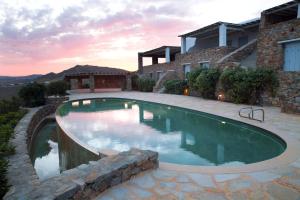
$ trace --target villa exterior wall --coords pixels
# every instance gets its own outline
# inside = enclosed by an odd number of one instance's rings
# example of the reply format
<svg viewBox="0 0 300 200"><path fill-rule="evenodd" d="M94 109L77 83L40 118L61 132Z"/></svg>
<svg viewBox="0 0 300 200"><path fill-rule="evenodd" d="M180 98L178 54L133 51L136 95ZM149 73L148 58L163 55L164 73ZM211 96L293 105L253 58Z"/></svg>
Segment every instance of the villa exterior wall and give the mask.
<svg viewBox="0 0 300 200"><path fill-rule="evenodd" d="M161 72L164 73L168 71L169 70L175 70L179 78L184 79L184 75L183 66L185 64L190 64L191 66L191 70L192 70L197 67L199 67L199 62L208 61L210 62L211 66L217 66L217 61L219 60L226 55L236 49L232 47L216 47L218 48L214 48L204 49L196 52L183 54L176 54L176 56L175 61L168 63L163 63L146 66L143 67L143 72L142 76L148 77L149 78L150 77L150 73L152 73L152 78L157 81L158 80L158 76L157 72Z"/></svg>
<svg viewBox="0 0 300 200"><path fill-rule="evenodd" d="M262 21L258 38L257 51L257 67L270 68L278 72L279 82L279 87L278 92L276 97L267 96L263 99L265 104L269 104L281 106L283 112L294 113L300 113L299 101L300 93L300 72L290 72L284 71L283 67L284 63L284 44L277 43L280 41L290 40L293 39L300 38L300 19L295 19L274 24L268 24L264 16L262 14Z"/></svg>
<svg viewBox="0 0 300 200"><path fill-rule="evenodd" d="M279 75L280 84L280 88L278 92L279 100L280 98L281 110L282 112L291 113L300 113L300 72L280 72Z"/></svg>
<svg viewBox="0 0 300 200"><path fill-rule="evenodd" d="M125 89L126 87L126 82L127 80L125 75L94 75L94 86L96 89L111 88L120 88ZM68 76L64 79L67 81L71 84L71 79L75 79L78 80L78 83L76 88L72 88L72 85L71 88L74 89L82 89L86 88L83 83L83 79L88 79L91 77L88 75L79 75L77 76Z"/></svg>
<svg viewBox="0 0 300 200"><path fill-rule="evenodd" d="M271 25L261 25L260 31L258 36L257 55L257 67L266 67L271 68L275 70L283 70L283 45L277 42L287 40L298 38L300 38L300 19L293 19L295 20L286 21ZM263 15L262 18L263 21Z"/></svg>

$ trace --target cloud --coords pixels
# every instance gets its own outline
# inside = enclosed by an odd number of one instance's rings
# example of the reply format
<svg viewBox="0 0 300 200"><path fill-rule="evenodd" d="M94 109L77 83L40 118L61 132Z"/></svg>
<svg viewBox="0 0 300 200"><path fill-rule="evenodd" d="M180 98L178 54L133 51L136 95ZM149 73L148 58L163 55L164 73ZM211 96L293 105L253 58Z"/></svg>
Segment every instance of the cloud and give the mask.
<svg viewBox="0 0 300 200"><path fill-rule="evenodd" d="M180 45L178 35L216 21L240 22L258 16L260 11L265 8L282 3L282 0L270 0L262 2L258 0L254 0L245 7L243 1L235 0L224 1L218 0L116 0L62 0L58 1L44 0L39 1L31 0L26 1L8 0L1 0L0 7L0 74L16 75L14 74L46 73L50 71L59 71L77 64L93 64L102 66L109 65L126 69L133 70L137 68L136 56L138 51L143 51L163 45Z"/></svg>

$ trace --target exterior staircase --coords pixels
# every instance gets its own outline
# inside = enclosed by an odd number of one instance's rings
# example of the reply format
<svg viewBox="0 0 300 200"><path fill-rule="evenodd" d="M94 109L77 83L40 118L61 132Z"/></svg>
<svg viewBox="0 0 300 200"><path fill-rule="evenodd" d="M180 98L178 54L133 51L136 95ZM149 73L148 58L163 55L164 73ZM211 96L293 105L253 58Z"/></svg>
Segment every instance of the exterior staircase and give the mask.
<svg viewBox="0 0 300 200"><path fill-rule="evenodd" d="M230 53L225 56L218 61L217 62L218 65L223 66L227 65L229 63L234 63L235 65L239 64L239 65L244 62L244 63L248 63L251 62L251 65L253 65L253 61L252 57L256 55L257 39L253 39L253 40L244 45ZM251 59L251 61L246 60L248 59ZM254 67L253 66L249 66L252 67Z"/></svg>
<svg viewBox="0 0 300 200"><path fill-rule="evenodd" d="M169 70L167 71L166 71L156 83L156 84L153 89L153 92L159 93L163 93L164 89L163 83L164 85L165 81L170 80L180 79L176 73L176 71L174 70Z"/></svg>

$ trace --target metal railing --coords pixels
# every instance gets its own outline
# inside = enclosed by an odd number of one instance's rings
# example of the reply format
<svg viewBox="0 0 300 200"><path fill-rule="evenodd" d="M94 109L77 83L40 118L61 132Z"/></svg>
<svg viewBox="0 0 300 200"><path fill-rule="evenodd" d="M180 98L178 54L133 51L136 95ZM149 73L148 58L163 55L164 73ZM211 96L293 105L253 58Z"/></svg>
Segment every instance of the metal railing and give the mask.
<svg viewBox="0 0 300 200"><path fill-rule="evenodd" d="M265 122L264 121L265 116L264 109L260 108L253 108L252 106L250 107L245 107L240 109L239 112L239 116L244 118L248 118L248 119L257 121L261 122ZM254 114L259 111L260 111L261 111L262 115L262 119L255 118L255 115ZM250 111L246 114L248 115L243 115L242 112L243 110L247 110Z"/></svg>

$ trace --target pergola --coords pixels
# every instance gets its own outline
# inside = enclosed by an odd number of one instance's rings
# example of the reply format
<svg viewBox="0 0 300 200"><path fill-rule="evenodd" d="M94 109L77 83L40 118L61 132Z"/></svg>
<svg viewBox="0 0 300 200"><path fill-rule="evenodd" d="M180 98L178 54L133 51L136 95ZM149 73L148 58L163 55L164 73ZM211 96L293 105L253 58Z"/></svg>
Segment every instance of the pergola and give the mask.
<svg viewBox="0 0 300 200"><path fill-rule="evenodd" d="M180 47L176 46L161 46L161 47L144 52L139 52L138 55L138 66L140 73L142 72L143 64L143 57L151 57L152 59L152 65L154 64L158 64L158 59L161 58L165 58L166 62L166 63L170 63L170 62L175 60L175 55L180 52Z"/></svg>
<svg viewBox="0 0 300 200"><path fill-rule="evenodd" d="M181 52L182 54L186 53L186 38L190 37L191 38L199 37L203 39L208 38L215 37L219 36L219 47L223 47L227 46L227 34L232 32L239 31L245 31L245 28L249 28L253 26L258 26L258 25L260 21L259 19L254 19L256 20L251 21L241 24L237 24L225 22L217 22L194 31L184 34L178 36L181 37Z"/></svg>
<svg viewBox="0 0 300 200"><path fill-rule="evenodd" d="M279 5L269 9L263 11L262 14L264 17L264 24L265 26L266 20L268 24L273 24L279 22L288 20L296 18L300 19L300 0L294 0L296 1L291 1L284 4Z"/></svg>

